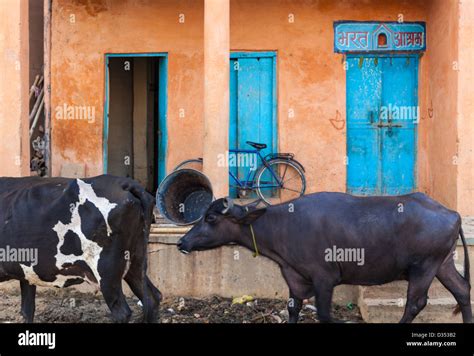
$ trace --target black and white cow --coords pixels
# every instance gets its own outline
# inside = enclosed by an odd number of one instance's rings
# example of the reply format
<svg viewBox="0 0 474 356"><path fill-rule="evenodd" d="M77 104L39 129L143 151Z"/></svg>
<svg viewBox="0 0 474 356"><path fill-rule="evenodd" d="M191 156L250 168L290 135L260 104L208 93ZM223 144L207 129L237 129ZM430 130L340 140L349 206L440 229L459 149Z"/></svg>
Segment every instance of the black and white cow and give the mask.
<svg viewBox="0 0 474 356"><path fill-rule="evenodd" d="M122 292L122 279L124 279L143 304L144 321L149 322L156 320L161 294L146 275L147 261L147 244L154 203L154 198L132 179L103 175L97 177L81 179L25 177L21 178L0 178L0 281L19 279L21 288L21 312L26 322L32 322L34 315L36 286L66 287L86 281L99 287L115 322L128 322L132 313Z"/></svg>

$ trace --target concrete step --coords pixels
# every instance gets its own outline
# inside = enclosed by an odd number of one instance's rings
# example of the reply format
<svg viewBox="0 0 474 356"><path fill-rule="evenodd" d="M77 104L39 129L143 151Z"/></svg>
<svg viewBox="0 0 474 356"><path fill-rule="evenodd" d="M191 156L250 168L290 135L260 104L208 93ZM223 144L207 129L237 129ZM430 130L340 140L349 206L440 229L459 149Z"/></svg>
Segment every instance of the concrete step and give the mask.
<svg viewBox="0 0 474 356"><path fill-rule="evenodd" d="M474 240L474 217L472 216L464 216L462 219L462 225L464 234L466 239L470 240Z"/></svg>
<svg viewBox="0 0 474 356"><path fill-rule="evenodd" d="M379 300L375 301L367 301L363 304L359 303L359 306L363 320L370 323L398 323L403 315L405 305L398 305L398 300ZM418 323L462 323L462 318L461 314L453 315L453 311L456 305L454 299L450 300L439 298L435 299L429 299L428 304L418 315L413 322Z"/></svg>
<svg viewBox="0 0 474 356"><path fill-rule="evenodd" d="M397 323L402 317L406 303L406 297L408 285L407 281L398 281L379 286L360 287L358 304L364 321L374 323ZM451 293L435 278L430 288L428 294L428 304L414 321L430 323L436 322L441 323L449 323L462 322L462 318L460 314L455 316L452 313L457 304Z"/></svg>
<svg viewBox="0 0 474 356"><path fill-rule="evenodd" d="M187 226L178 226L170 224L164 224L158 225L154 224L151 226L150 233L153 234L183 234L183 235L189 231L191 227Z"/></svg>
<svg viewBox="0 0 474 356"><path fill-rule="evenodd" d="M406 298L407 291L408 287L408 281L397 281L379 286L369 286L371 287L361 286L360 288L364 298L374 298L391 299L395 299ZM445 298L452 297L452 294L435 278L432 283L429 290L428 294L429 298Z"/></svg>
<svg viewBox="0 0 474 356"><path fill-rule="evenodd" d="M358 304L364 321L374 323L397 323L402 317L406 303L406 298L408 283L405 281L399 281L380 286L360 287L359 302ZM452 313L457 304L453 297L441 284L437 279L432 284L428 293L428 304L416 318L414 322L426 322L428 323L439 322L445 323L462 322L461 315L453 316Z"/></svg>
<svg viewBox="0 0 474 356"><path fill-rule="evenodd" d="M385 285L368 287L362 286L360 287L361 297L367 300L395 300L399 305L401 300L406 301L408 285L407 281L397 281ZM439 281L435 279L432 284L427 295L431 299L452 299L454 304L454 299L451 294Z"/></svg>
<svg viewBox="0 0 474 356"><path fill-rule="evenodd" d="M401 319L406 303L406 298L408 286L408 282L404 281L399 281L377 286L359 287L359 293L358 304L360 308L363 319L367 322L397 322ZM457 304L451 293L435 278L432 283L428 292L428 304L415 320L417 322L461 322L462 318L460 315L454 316L451 314ZM458 244L454 258L456 268L461 275L464 275L464 254L463 247ZM473 246L469 246L469 250L470 260L473 261ZM471 277L474 272L473 264L471 262ZM466 223L470 223L470 219L464 219L464 227ZM472 293L471 298L474 296Z"/></svg>
<svg viewBox="0 0 474 356"><path fill-rule="evenodd" d="M165 245L175 245L179 239L184 235L182 234L150 234L149 237L149 242L152 243L157 243Z"/></svg>
<svg viewBox="0 0 474 356"><path fill-rule="evenodd" d="M149 242L153 243L170 244L174 244L192 228L192 226L180 226L164 221L165 222L156 223L152 224L150 229ZM157 219L160 219L159 215Z"/></svg>

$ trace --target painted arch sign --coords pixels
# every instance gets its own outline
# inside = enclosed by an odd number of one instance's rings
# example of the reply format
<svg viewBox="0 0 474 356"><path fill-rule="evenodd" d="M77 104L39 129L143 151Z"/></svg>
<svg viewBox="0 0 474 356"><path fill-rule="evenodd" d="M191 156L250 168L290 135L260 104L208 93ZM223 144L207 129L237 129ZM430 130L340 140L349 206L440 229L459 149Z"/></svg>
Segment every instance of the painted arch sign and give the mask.
<svg viewBox="0 0 474 356"><path fill-rule="evenodd" d="M402 23L394 22L365 22L343 21L338 21L334 23L334 49L336 53L373 52L417 52L426 50L426 26L424 22L406 22Z"/></svg>

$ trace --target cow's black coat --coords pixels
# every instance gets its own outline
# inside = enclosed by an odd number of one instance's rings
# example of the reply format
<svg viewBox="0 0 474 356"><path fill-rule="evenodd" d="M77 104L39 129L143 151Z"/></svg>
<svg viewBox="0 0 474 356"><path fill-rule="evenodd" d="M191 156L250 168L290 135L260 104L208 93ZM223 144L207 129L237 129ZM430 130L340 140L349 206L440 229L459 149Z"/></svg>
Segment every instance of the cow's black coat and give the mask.
<svg viewBox="0 0 474 356"><path fill-rule="evenodd" d="M435 275L457 300L464 322L471 322L472 314L470 302L469 260L459 214L448 209L421 193L390 197L357 197L341 193L317 193L302 197L291 202L260 209L235 205L228 199L219 199L212 204L201 221L194 226L178 243L178 248L183 252L212 249L229 243L236 243L254 250L249 223L253 227L259 252L278 263L289 288L291 301L289 305L290 322L296 322L302 305L302 300L315 296L319 319L323 321L331 321L330 308L334 286L342 284L377 285L404 278L409 281L406 309L401 322L411 322L427 303L427 292ZM360 266L355 262L325 261L326 250L335 247L345 249L364 249L366 262ZM465 259L465 277L459 274L454 266L453 255L459 235L464 245Z"/></svg>
<svg viewBox="0 0 474 356"><path fill-rule="evenodd" d="M123 277L143 304L145 321L152 321L156 318L161 295L146 275L148 237L154 203L154 198L132 179L103 175L98 177L83 179L84 183L92 185L93 190L97 196L105 198L111 203L118 204L109 213L108 220L112 233L108 236L105 218L95 205L88 201L79 207L79 214L81 218L81 229L86 238L95 242L102 248L97 268L100 278L100 288L115 321L124 322L129 320L131 313L123 295L121 281ZM70 223L74 205L78 202L79 190L78 179L27 177L25 178L0 178L0 249L8 246L16 248L34 248L38 250L38 264L32 268L43 282L54 282L58 276L69 276L63 287L83 282L84 278L92 282L97 282L90 265L84 260L67 263L57 269L55 257L59 240L58 235L53 229L59 221L65 224ZM19 262L0 262L0 281L15 279L20 280L22 299L21 311L27 322L33 321L34 311L35 285L26 279ZM70 230L65 236L65 241L60 251L65 255L80 256L84 253L79 237Z"/></svg>

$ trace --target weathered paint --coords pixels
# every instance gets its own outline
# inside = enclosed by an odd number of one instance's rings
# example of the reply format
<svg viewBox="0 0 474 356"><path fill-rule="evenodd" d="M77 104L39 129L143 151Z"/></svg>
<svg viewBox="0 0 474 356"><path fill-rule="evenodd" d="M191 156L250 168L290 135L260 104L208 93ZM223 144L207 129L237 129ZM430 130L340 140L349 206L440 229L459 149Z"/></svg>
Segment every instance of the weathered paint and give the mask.
<svg viewBox="0 0 474 356"><path fill-rule="evenodd" d="M417 95L418 69L418 55L352 55L348 57L347 86L347 109L348 125L347 136L348 164L347 189L350 193L368 195L393 195L404 194L415 191L416 132L419 116Z"/></svg>
<svg viewBox="0 0 474 356"><path fill-rule="evenodd" d="M381 105L382 85L382 65L375 65L375 57L354 56L347 59L348 66L346 83L347 107L347 150L348 154L347 171L347 189L350 193L362 195L372 195L381 193L381 183L380 137L380 130L376 125L379 109Z"/></svg>
<svg viewBox="0 0 474 356"><path fill-rule="evenodd" d="M158 172L158 181L160 182L166 177L166 165L168 141L167 119L168 85L168 55L162 57L159 63L158 76L159 74L158 91L158 125L159 129L158 138L158 152L157 156Z"/></svg>
<svg viewBox="0 0 474 356"><path fill-rule="evenodd" d="M454 208L457 204L457 173L458 168L454 161L457 154L457 117L457 89L459 73L453 67L454 63L458 58L458 28L455 24L458 22L459 10L457 1L434 0L429 8L429 20L427 26L428 57L426 58L430 78L426 91L424 119L420 126L429 127L424 138L427 144L426 165L426 170L429 174L429 194L435 197L442 203Z"/></svg>
<svg viewBox="0 0 474 356"><path fill-rule="evenodd" d="M277 136L277 124L276 57L276 52L238 52L231 54L230 73L230 106L229 129L229 149L241 149L248 150L253 148L245 142L250 141L267 144L267 148L260 152L264 155L278 151ZM230 167L233 173L239 180L252 179L257 167ZM236 183L231 180L231 185ZM253 168L253 172L248 171Z"/></svg>
<svg viewBox="0 0 474 356"><path fill-rule="evenodd" d="M334 46L335 52L342 53L367 52L378 52L382 53L386 52L399 51L411 52L412 51L423 51L426 49L425 22L384 22L378 21L366 22L338 21L334 23ZM383 36L385 40L379 40L379 36Z"/></svg>
<svg viewBox="0 0 474 356"><path fill-rule="evenodd" d="M410 56L406 55L401 56L385 57L381 59L382 71L382 108L383 108L381 121L384 127L380 128L382 165L381 169L382 179L382 194L395 195L404 194L416 191L416 151L417 129L419 118L418 95L418 54Z"/></svg>
<svg viewBox="0 0 474 356"><path fill-rule="evenodd" d="M307 169L308 191L331 190L344 191L346 187L346 156L345 73L342 55L333 53L333 22L343 19L358 21L398 21L397 15L402 12L405 21L426 21L427 50L420 61L419 78L421 119L418 132L417 187L455 209L460 199L472 190L467 179L459 177L466 188L457 192L458 167L451 163L457 152L457 138L471 142L467 134L474 123L464 115L462 134L455 123L457 106L468 105L469 100L458 101L458 77L463 72L452 70L453 61L458 57L458 4L454 1L432 1L429 5L424 1L337 1L324 0L312 3L304 1L251 1L235 0L230 3L231 46L232 51L276 51L278 55L277 74L278 90L278 143L280 151L294 152ZM96 1L93 5L83 1L53 1L52 92L53 124L53 174L59 174L63 165L69 162L86 165L86 175L102 174L102 118L104 95L104 53L168 52L168 170L183 159L202 156L204 143L209 142L204 136L203 93L203 1L145 1L138 3L124 0L119 2ZM95 105L98 118L93 124L54 120L54 108L65 103ZM469 144L461 142L463 155L469 154ZM463 174L468 175L472 166L463 162ZM471 204L465 203L462 213L472 212ZM75 14L76 24L69 23L69 14ZM180 23L179 14L185 15L185 23ZM464 65L462 71L470 71L470 65ZM470 91L463 90L465 97ZM466 44L470 37L464 36Z"/></svg>
<svg viewBox="0 0 474 356"><path fill-rule="evenodd" d="M474 102L473 93L474 73L472 62L474 55L474 47L472 44L474 40L474 1L464 1L459 3L459 19L460 23L458 36L459 40L459 52L458 59L459 63L458 79L458 121L457 140L458 144L457 148L458 152L457 199L457 209L464 215L469 215L474 216L474 111Z"/></svg>
<svg viewBox="0 0 474 356"><path fill-rule="evenodd" d="M229 113L229 67L230 37L230 7L229 0L204 0L204 86L203 90L204 112L204 137L206 142L203 148L203 171L208 177L212 184L214 197L227 196L229 192L227 166L219 164L219 159L228 149Z"/></svg>
<svg viewBox="0 0 474 356"><path fill-rule="evenodd" d="M473 159L474 115L472 86L474 69L470 64L474 55L472 44L474 36L474 5L472 1L373 0L267 1L232 0L231 5L231 50L238 51L272 50L278 52L278 109L279 151L294 151L307 169L308 191L325 190L345 190L346 175L345 76L343 56L333 53L333 22L342 19L360 20L395 21L400 13L406 21L426 21L428 50L420 60L419 96L421 113L419 129L417 173L418 188L465 215L474 215L474 168ZM58 175L63 165L72 163L86 166L87 176L102 173L102 149L104 86L104 54L109 53L169 52L169 79L168 116L169 120L168 169L184 159L202 155L205 140L203 125L203 1L145 0L94 1L78 0L54 0L53 4L52 55L52 64L53 174ZM286 287L274 265L265 260L252 260L249 251L241 251L242 260L235 261L233 247L200 253L191 259L180 256L175 248L164 246L162 251L149 261L151 277L170 295L207 295L211 293L233 296L251 292L259 296L275 297L276 289L285 294ZM6 175L21 174L11 159L21 152L18 142L19 125L24 117L19 110L18 90L26 92L28 88L19 89L11 84L19 77L13 65L20 52L16 27L19 23L17 0L2 0L0 6L0 27L9 28L0 39L0 62L8 64L0 66L0 98L9 105L0 105L0 132L9 139L1 140L0 173ZM94 123L54 120L54 108L63 104L96 106L97 117ZM185 23L178 22L180 14L185 15ZM76 22L70 23L71 14Z"/></svg>
<svg viewBox="0 0 474 356"><path fill-rule="evenodd" d="M53 175L60 174L62 166L68 162L86 166L86 175L100 174L103 170L102 154L103 108L105 88L105 53L144 53L165 52L169 53L169 76L168 91L174 94L168 98L168 130L173 139L167 142L169 152L174 152L167 157L168 166L189 157L191 152L179 149L183 142L193 142L192 153L202 153L202 139L203 134L202 119L202 92L203 78L195 73L202 73L202 19L203 13L202 4L188 1L167 1L159 3L155 7L154 2L130 5L127 1L106 3L100 1L93 4L76 1L54 1L53 6L53 40L52 57L52 79ZM85 105L95 107L96 119L92 124L77 120L60 121L54 118L54 109L65 102L71 105ZM176 10L180 7L187 13L185 24L180 24ZM82 30L85 34L94 33L88 41L84 41L79 34ZM70 24L69 14L75 14L76 23ZM65 32L73 31L68 35L59 29L66 24ZM180 108L184 111L185 118L179 118ZM121 29L135 28L131 31L118 29L117 23Z"/></svg>
<svg viewBox="0 0 474 356"><path fill-rule="evenodd" d="M250 52L241 53L231 53L230 77L231 75L230 94L231 107L230 112L229 149L253 149L245 141L252 141L267 144L268 148L261 153L270 153L278 151L277 122L276 60L276 52Z"/></svg>

